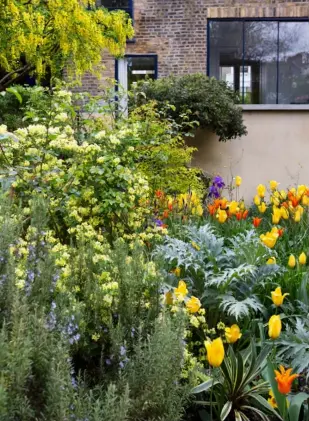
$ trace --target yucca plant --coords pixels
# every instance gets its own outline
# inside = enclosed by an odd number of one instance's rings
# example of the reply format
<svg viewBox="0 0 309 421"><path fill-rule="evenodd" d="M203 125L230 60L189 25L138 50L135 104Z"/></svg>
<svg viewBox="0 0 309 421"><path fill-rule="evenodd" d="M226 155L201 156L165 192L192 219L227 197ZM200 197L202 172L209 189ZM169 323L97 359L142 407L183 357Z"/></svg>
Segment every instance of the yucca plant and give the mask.
<svg viewBox="0 0 309 421"><path fill-rule="evenodd" d="M269 392L269 382L263 380L261 374L267 363L267 357L270 351L270 347L263 347L258 355L255 343L252 341L249 347L242 352L238 351L235 353L232 346L229 346L227 353L221 366L213 371L213 377L209 380L196 387L191 391L195 394L204 393L205 400L197 401L196 404L205 406L208 410L204 412L204 420L212 419L212 411L216 415L215 419L221 420L238 421L245 421L260 420L265 421L269 420L268 414L281 419L280 415L273 409L264 397Z"/></svg>

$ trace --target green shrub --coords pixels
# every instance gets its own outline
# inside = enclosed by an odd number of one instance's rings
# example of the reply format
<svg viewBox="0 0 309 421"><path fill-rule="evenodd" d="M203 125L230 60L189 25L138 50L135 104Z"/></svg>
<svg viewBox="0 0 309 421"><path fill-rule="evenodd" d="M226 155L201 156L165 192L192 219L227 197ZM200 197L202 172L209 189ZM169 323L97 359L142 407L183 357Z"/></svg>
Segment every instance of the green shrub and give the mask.
<svg viewBox="0 0 309 421"><path fill-rule="evenodd" d="M232 139L247 134L246 129L243 123L242 112L241 108L237 106L239 99L236 93L227 86L225 82L210 78L202 74L194 74L178 77L172 76L160 79L154 81L148 80L139 84L135 89L131 103L135 105L143 103L146 101L154 100L158 103L160 108L166 108L166 103L171 104L168 113L171 118L178 122L183 121L183 113L190 112L189 117L189 124L196 120L202 128L206 128L211 130L219 136L219 140L224 141Z"/></svg>

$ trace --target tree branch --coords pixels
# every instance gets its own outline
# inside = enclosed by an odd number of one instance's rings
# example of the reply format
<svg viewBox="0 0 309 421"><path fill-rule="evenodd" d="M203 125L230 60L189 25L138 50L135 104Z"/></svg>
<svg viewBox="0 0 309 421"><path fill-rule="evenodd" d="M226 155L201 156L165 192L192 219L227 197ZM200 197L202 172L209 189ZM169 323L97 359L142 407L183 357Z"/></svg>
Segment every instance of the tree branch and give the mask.
<svg viewBox="0 0 309 421"><path fill-rule="evenodd" d="M17 79L22 76L30 70L32 66L28 64L27 64L21 68L11 72L4 76L0 81L0 91L3 90L4 90ZM12 75L16 74L14 75L17 75L11 79L10 79Z"/></svg>

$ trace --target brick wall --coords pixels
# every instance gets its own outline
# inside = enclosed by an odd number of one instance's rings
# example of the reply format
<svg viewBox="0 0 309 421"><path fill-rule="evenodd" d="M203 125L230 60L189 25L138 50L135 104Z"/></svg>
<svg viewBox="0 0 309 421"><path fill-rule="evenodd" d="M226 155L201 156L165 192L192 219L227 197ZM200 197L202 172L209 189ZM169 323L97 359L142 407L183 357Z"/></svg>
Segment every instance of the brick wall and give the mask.
<svg viewBox="0 0 309 421"><path fill-rule="evenodd" d="M134 15L135 41L127 43L127 53L141 54L154 53L158 54L158 76L162 77L172 74L182 75L187 73L206 72L207 36L206 32L207 24L207 18L230 18L235 17L240 18L251 17L309 17L309 0L298 2L280 0L276 1L272 0L265 1L259 0L248 2L244 0L134 0ZM103 53L103 61L106 65L106 69L102 77L114 77L114 59ZM96 93L98 89L98 82L94 76L87 75L84 80L84 87L92 93Z"/></svg>

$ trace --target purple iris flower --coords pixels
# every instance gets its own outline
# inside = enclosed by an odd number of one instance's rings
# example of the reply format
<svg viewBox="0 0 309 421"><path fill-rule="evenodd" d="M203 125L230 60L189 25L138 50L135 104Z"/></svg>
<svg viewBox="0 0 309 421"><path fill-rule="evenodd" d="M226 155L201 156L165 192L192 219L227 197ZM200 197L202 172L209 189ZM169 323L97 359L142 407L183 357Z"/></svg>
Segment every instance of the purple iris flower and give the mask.
<svg viewBox="0 0 309 421"><path fill-rule="evenodd" d="M215 176L212 181L213 185L214 185L220 189L225 187L225 184L222 178L223 177L217 176Z"/></svg>
<svg viewBox="0 0 309 421"><path fill-rule="evenodd" d="M215 185L211 185L213 186L210 186L209 191L209 196L214 196L212 197L218 198L220 197L220 193L218 189Z"/></svg>
<svg viewBox="0 0 309 421"><path fill-rule="evenodd" d="M162 221L159 219L155 219L154 221L156 225L156 226L161 227L163 226L163 221Z"/></svg>

